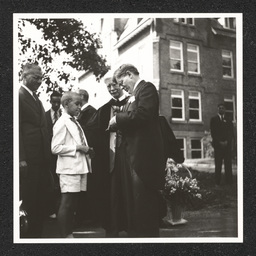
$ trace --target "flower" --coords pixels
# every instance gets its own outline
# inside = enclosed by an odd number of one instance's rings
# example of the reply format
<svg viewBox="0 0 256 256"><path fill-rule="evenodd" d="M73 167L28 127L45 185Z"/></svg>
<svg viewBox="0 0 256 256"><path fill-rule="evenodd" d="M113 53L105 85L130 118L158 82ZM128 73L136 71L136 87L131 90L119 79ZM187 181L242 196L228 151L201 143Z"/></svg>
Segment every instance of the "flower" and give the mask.
<svg viewBox="0 0 256 256"><path fill-rule="evenodd" d="M166 164L166 169L165 184L164 189L162 193L165 199L170 203L182 204L183 205L187 203L195 198L201 199L202 197L200 193L199 192L199 188L197 180L192 178L192 175L188 168L183 164L177 164L173 159L169 158L168 157ZM182 175L181 172L182 170L184 174L184 170L186 171L186 176ZM187 174L189 174L188 178Z"/></svg>
<svg viewBox="0 0 256 256"><path fill-rule="evenodd" d="M128 100L128 103L131 103L135 101L135 96L131 96Z"/></svg>

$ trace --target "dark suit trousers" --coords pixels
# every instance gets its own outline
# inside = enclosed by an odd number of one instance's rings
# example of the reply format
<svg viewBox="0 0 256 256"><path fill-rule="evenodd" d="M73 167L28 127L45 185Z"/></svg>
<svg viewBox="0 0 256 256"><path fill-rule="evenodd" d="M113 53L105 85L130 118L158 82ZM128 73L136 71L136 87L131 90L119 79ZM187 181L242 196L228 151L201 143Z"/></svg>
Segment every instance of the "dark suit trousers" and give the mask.
<svg viewBox="0 0 256 256"><path fill-rule="evenodd" d="M230 146L229 145L225 147L218 147L220 146L215 147L215 152L214 150L215 156L215 181L217 185L220 185L221 179L221 173L223 160L224 160L225 172L225 183L227 184L231 184L232 182L232 154Z"/></svg>
<svg viewBox="0 0 256 256"><path fill-rule="evenodd" d="M52 190L52 186L50 178L49 173L46 172L46 167L42 165L34 165L30 164L28 167L28 174L26 178L21 177L20 183L21 195L21 199L23 200L22 207L27 211L28 215L28 233L23 237L32 238L40 238L42 234L43 223L45 216L50 212L47 212L47 204L49 199L50 191Z"/></svg>
<svg viewBox="0 0 256 256"><path fill-rule="evenodd" d="M116 231L116 232L124 230L127 232L129 237L159 237L159 203L157 191L152 190L145 186L145 185L130 165L130 163L125 151L125 146L117 150L115 167L111 179L111 223L112 231Z"/></svg>

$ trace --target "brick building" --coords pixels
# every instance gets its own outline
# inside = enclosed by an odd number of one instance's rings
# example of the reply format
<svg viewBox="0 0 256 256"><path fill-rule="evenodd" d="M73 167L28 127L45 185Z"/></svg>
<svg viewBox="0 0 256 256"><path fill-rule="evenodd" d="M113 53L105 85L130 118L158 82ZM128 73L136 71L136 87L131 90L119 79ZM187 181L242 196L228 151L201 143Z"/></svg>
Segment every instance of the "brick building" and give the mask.
<svg viewBox="0 0 256 256"><path fill-rule="evenodd" d="M101 20L100 27L103 45L103 54L105 54L110 65L113 70L123 63L132 63L137 67L142 78L154 83L159 93L160 105L159 113L167 118L184 152L185 159L204 158L210 140L206 138L209 131L210 118L217 113L217 104L224 101L228 112L236 127L236 29L235 18L224 18L222 26L218 18L107 18ZM86 80L80 79L80 83L85 84Z"/></svg>

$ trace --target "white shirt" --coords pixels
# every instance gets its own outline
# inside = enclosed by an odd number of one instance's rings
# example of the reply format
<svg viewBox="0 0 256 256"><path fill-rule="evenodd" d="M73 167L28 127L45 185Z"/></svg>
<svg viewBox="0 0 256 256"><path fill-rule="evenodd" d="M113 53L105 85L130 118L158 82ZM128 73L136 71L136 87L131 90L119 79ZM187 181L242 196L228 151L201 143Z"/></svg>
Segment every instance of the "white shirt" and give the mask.
<svg viewBox="0 0 256 256"><path fill-rule="evenodd" d="M143 79L139 79L135 84L133 90L134 92L135 90L135 89L142 80Z"/></svg>
<svg viewBox="0 0 256 256"><path fill-rule="evenodd" d="M50 111L52 122L57 121L57 120L55 120L54 114L55 112L51 107ZM62 110L58 109L57 112L57 119L60 117L60 111Z"/></svg>
<svg viewBox="0 0 256 256"><path fill-rule="evenodd" d="M81 107L81 111L85 109L89 104L88 102L86 103Z"/></svg>

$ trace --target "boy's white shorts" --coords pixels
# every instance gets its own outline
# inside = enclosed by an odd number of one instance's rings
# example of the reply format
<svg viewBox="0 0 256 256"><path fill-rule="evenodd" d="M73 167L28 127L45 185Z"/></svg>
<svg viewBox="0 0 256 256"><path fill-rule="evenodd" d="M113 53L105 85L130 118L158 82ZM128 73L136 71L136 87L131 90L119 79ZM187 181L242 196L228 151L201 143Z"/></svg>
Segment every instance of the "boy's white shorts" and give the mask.
<svg viewBox="0 0 256 256"><path fill-rule="evenodd" d="M71 192L75 192L86 191L87 189L87 174L60 174L59 177L61 193Z"/></svg>

